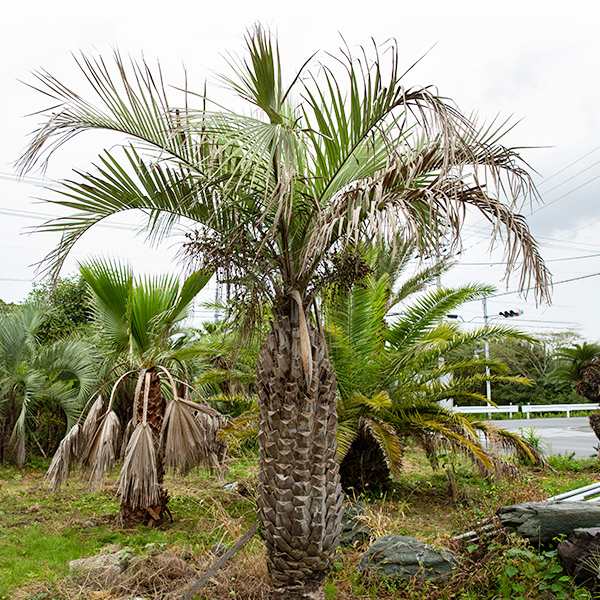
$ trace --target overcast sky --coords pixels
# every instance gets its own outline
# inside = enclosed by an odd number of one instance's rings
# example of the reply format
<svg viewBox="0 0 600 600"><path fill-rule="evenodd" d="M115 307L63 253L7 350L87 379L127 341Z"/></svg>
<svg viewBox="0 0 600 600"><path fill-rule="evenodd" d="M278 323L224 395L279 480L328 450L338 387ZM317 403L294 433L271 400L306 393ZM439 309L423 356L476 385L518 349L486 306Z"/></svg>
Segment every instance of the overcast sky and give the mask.
<svg viewBox="0 0 600 600"><path fill-rule="evenodd" d="M343 38L351 46L396 38L406 67L427 54L406 77L406 86L436 85L442 95L452 98L467 115L475 111L481 119L511 119L516 125L506 140L509 145L524 147L523 155L537 172L536 178L544 204L524 208L555 282L552 306L535 306L531 295L525 300L515 293L517 278L503 282L502 252L488 253L489 231L479 219L465 228L460 264L443 279L446 286L477 280L496 285L501 295L488 301L488 313L495 317L501 309L521 308L525 314L511 323L531 332L577 330L591 340L600 340L600 313L597 300L600 289L600 122L598 9L592 0L561 3L536 0L506 1L500 4L479 1L363 2L308 0L297 3L276 1L182 2L176 3L106 0L101 3L33 0L27 3L5 3L0 28L1 75L0 214L0 299L17 302L26 297L36 273L32 265L42 259L57 240L48 234L25 234L28 228L57 213L54 207L34 200L48 194L31 179L42 175L32 172L28 181L15 182L13 166L39 119L24 116L46 107L46 99L20 82L33 82L31 72L43 68L68 84L78 80L72 53L109 54L117 47L124 54L161 61L166 81L181 86L184 65L192 88L200 90L205 79L227 69L223 54L240 52L244 31L258 20L278 31L283 60L291 72L316 50L335 52ZM139 271L175 270L176 240L153 251L132 233L136 218L118 217L111 227L97 227L77 247L63 274L75 273L77 261L91 254L111 254L129 258ZM86 168L104 140L92 137L63 151L47 172L53 178L69 177L71 167ZM461 314L466 321L482 322L481 304L470 303Z"/></svg>

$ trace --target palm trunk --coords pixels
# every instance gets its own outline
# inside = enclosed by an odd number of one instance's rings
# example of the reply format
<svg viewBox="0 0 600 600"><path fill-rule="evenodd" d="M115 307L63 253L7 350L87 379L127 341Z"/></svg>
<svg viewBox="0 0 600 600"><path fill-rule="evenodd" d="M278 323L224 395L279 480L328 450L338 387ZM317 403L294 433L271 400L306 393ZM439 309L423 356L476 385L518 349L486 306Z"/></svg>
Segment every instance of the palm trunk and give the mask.
<svg viewBox="0 0 600 600"><path fill-rule="evenodd" d="M268 569L277 600L292 600L324 598L323 589L325 577L332 567L340 533L343 495L341 490L337 457L336 379L323 336L310 324L310 315L306 314L312 355L312 379L309 387L303 368L298 305L287 297L276 304L270 331L260 353L257 370L258 381L256 387L260 411L259 434L259 456L258 515L264 527L263 535L267 548Z"/></svg>
<svg viewBox="0 0 600 600"><path fill-rule="evenodd" d="M156 463L160 502L151 506L134 507L122 500L119 517L124 526L129 527L140 525L145 525L149 527L155 527L161 525L168 510L167 506L169 499L168 493L162 485L164 478L164 456L159 444L160 435L164 418L166 403L161 391L161 380L156 369L149 369L150 377L148 396L147 420L151 430L156 452ZM137 411L134 416L135 424L142 422L144 408L141 399L137 407ZM146 391L143 387L140 395L143 399Z"/></svg>

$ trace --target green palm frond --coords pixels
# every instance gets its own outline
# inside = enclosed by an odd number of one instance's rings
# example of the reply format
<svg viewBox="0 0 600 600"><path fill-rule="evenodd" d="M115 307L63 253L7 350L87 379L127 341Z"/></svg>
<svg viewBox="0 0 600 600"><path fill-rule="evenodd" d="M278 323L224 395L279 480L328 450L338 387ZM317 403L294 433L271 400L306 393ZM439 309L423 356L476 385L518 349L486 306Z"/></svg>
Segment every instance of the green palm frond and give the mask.
<svg viewBox="0 0 600 600"><path fill-rule="evenodd" d="M381 450L391 476L395 481L399 478L402 468L402 458L404 446L395 427L390 423L378 418L367 418L363 417L361 420L361 426L368 430L371 436L375 439Z"/></svg>
<svg viewBox="0 0 600 600"><path fill-rule="evenodd" d="M415 340L431 329L438 326L439 322L449 313L465 302L474 300L494 292L494 288L488 285L480 284L469 284L456 289L448 288L440 288L425 295L403 310L403 318L392 324L386 337L387 341L395 348L399 350L407 347Z"/></svg>
<svg viewBox="0 0 600 600"><path fill-rule="evenodd" d="M103 335L115 351L122 352L128 350L130 340L126 321L128 310L128 302L133 286L133 272L131 266L114 260L94 259L80 266L80 273L90 288L92 293L91 303L94 319L102 329Z"/></svg>

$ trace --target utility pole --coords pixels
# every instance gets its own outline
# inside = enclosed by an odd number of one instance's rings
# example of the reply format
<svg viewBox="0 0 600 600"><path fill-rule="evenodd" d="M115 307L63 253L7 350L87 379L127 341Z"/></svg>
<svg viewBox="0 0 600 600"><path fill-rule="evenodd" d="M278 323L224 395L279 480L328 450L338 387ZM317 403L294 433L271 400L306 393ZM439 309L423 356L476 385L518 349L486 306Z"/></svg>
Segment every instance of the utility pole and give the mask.
<svg viewBox="0 0 600 600"><path fill-rule="evenodd" d="M486 363L486 395L488 407L491 407L491 390L490 371L488 363L489 357L489 344L487 336L484 343L484 348ZM487 298L483 296L482 301L483 305L484 321L484 326L488 326ZM491 420L491 411L488 414L488 419Z"/></svg>

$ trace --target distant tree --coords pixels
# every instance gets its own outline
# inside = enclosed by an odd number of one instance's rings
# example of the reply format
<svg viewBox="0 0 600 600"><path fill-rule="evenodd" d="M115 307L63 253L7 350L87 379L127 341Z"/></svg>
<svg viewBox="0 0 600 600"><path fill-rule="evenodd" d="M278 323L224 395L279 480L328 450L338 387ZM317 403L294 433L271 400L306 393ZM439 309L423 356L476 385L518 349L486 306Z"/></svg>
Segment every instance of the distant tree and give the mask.
<svg viewBox="0 0 600 600"><path fill-rule="evenodd" d="M490 343L490 357L500 361L507 367L510 375L526 378L533 382L533 386L525 386L509 381L495 382L492 387L492 400L498 404L543 404L572 403L580 401L573 389L560 385L549 377L556 365L555 353L559 347L580 340L580 336L573 332L554 332L530 336L523 339L509 339ZM455 352L465 359L475 356L482 357L483 348L482 344L469 344ZM479 393L485 396L485 387L483 383ZM458 399L457 404L462 404Z"/></svg>
<svg viewBox="0 0 600 600"><path fill-rule="evenodd" d="M42 325L38 334L40 341L45 342L53 341L86 327L90 323L91 315L88 305L88 294L85 282L81 275L76 275L69 277L62 277L53 282L49 281L35 282L26 300L27 303L44 304L52 308L49 317Z"/></svg>
<svg viewBox="0 0 600 600"><path fill-rule="evenodd" d="M19 305L17 305L13 303L7 303L0 299L0 314L9 312L18 306Z"/></svg>

